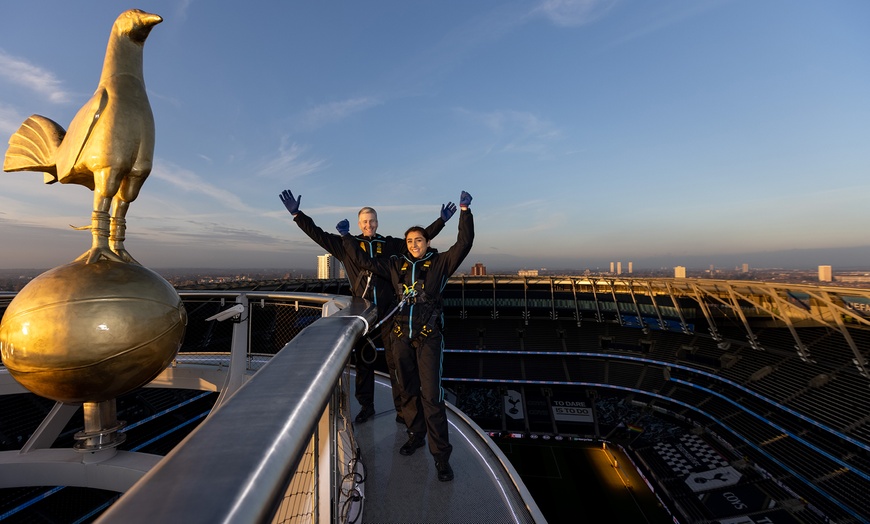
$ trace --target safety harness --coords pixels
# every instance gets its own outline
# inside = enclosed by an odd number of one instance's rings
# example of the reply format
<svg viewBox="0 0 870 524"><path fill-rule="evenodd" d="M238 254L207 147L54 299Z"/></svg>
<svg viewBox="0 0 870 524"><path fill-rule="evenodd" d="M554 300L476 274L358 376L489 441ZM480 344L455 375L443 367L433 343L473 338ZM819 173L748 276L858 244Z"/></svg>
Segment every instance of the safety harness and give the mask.
<svg viewBox="0 0 870 524"><path fill-rule="evenodd" d="M426 259L411 262L406 258L403 262L399 272L400 276L398 284L402 286L401 293L402 299L394 312L401 312L405 304L409 305L406 335L402 316L394 319L393 333L397 338L408 337L412 347L417 348L423 342L425 338L432 334L440 320L440 312L439 301L431 296L425 289L425 275L432 263L432 252L425 254ZM415 334L413 322L415 316L426 319L423 324ZM420 308L420 315L415 315L415 308ZM406 284L410 268L410 285Z"/></svg>
<svg viewBox="0 0 870 524"><path fill-rule="evenodd" d="M377 235L370 240L363 237L356 237L359 241L359 245L362 250L370 255L372 259L382 254L385 241L382 236ZM377 356L377 349L375 344L370 337L365 337L372 350L371 358L366 358L361 347L359 351L359 357L367 364L373 364ZM364 271L359 274L356 289L361 283L362 278L366 278L365 285L360 297L365 298L370 286L373 275L371 271ZM377 291L375 287L372 287L372 301L377 305ZM380 327L381 321L375 327ZM375 333L375 328L369 331Z"/></svg>
<svg viewBox="0 0 870 524"><path fill-rule="evenodd" d="M382 256L385 242L384 237L377 235L370 240L364 237L356 237L359 241L360 248L372 258ZM362 278L366 277L365 287L359 297L365 298L371 284L372 274L370 271L364 271L360 273L357 283L357 288L361 282ZM372 298L374 303L377 304L377 290L372 287Z"/></svg>

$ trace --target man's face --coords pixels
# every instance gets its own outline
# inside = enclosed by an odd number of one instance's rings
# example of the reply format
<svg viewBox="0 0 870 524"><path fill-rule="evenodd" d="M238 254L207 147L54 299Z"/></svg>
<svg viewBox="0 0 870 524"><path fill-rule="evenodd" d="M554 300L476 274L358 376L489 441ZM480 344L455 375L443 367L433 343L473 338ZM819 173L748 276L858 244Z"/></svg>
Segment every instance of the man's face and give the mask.
<svg viewBox="0 0 870 524"><path fill-rule="evenodd" d="M429 241L418 231L411 231L406 237L406 247L410 254L415 258L420 258L426 253L429 246Z"/></svg>
<svg viewBox="0 0 870 524"><path fill-rule="evenodd" d="M361 233L365 236L372 237L376 235L378 224L377 215L374 213L367 212L359 215L358 219L358 223Z"/></svg>

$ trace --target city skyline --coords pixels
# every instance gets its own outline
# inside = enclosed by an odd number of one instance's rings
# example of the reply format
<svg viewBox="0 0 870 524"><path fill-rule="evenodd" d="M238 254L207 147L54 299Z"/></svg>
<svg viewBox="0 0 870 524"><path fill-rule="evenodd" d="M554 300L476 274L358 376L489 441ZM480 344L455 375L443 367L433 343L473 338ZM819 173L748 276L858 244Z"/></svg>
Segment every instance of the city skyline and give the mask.
<svg viewBox="0 0 870 524"><path fill-rule="evenodd" d="M314 268L322 250L295 226L277 196L285 188L303 196L301 209L326 231L347 217L356 232L355 213L365 204L378 209L381 233L399 237L409 225L430 224L446 201L457 202L462 189L474 195L476 243L460 271L480 262L489 267L607 268L612 261L633 262L635 270L659 267L722 267L855 268L870 260L870 242L856 234L870 194L870 153L865 145L870 117L870 33L870 4L857 0L829 3L733 0L639 3L610 0L404 3L395 1L345 5L249 3L144 0L135 6L162 16L144 47L145 80L157 127L154 170L128 213L127 248L147 267ZM65 127L96 87L112 22L124 8L106 0L79 5L53 0L6 5L0 25L0 134L4 142L31 113L44 115ZM90 247L90 233L69 228L89 224L92 195L81 187L43 184L40 173L0 173L0 268L48 268L69 262ZM456 239L456 217L432 243L443 251Z"/></svg>
<svg viewBox="0 0 870 524"><path fill-rule="evenodd" d="M475 275L476 265L491 275L515 274L529 271L538 272L543 275L581 275L587 272L591 274L647 275L673 271L679 268L695 273L742 273L780 271L799 272L816 272L827 266L833 274L847 273L852 274L865 272L870 276L870 264L865 263L857 264L845 263L840 265L827 263L810 265L791 265L735 263L716 264L710 263L703 257L685 257L695 263L679 264L664 263L639 266L632 261L611 261L593 265L571 265L571 260L566 263L546 266L523 263L521 258L499 262L505 259L490 259L490 264L480 260L465 263L455 274L460 275ZM156 271L189 275L200 273L214 275L244 275L249 273L274 275L283 274L290 278L297 276L316 276L324 269L323 257L334 258L327 252L315 256L311 263L298 266L258 266L250 265L216 266L203 265L195 266L150 266ZM52 268L45 266L23 267L11 267L1 266L0 276L26 275L33 276ZM843 256L849 259L859 258L870 259L870 253L862 250L845 250ZM343 265L333 266L327 263L328 271L338 271L336 278L345 278ZM778 258L779 254L771 254L772 258ZM625 264L619 268L619 262Z"/></svg>

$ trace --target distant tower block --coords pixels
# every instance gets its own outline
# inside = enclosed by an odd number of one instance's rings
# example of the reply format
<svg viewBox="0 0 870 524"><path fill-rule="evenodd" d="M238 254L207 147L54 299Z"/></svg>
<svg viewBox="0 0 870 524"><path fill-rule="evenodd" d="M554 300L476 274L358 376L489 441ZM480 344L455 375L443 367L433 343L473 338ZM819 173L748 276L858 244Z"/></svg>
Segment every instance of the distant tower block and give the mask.
<svg viewBox="0 0 870 524"><path fill-rule="evenodd" d="M631 274L633 273L633 262L629 261L631 262L628 262L628 273Z"/></svg>
<svg viewBox="0 0 870 524"><path fill-rule="evenodd" d="M686 268L683 266L676 266L674 269L674 277L677 278L686 278Z"/></svg>
<svg viewBox="0 0 870 524"><path fill-rule="evenodd" d="M748 273L749 271L749 264L747 263L743 263L742 266L742 272L744 273Z"/></svg>
<svg viewBox="0 0 870 524"><path fill-rule="evenodd" d="M616 263L617 267L616 273L618 274L622 274L622 263L620 262L618 262Z"/></svg>
<svg viewBox="0 0 870 524"><path fill-rule="evenodd" d="M483 264L478 262L472 268L471 272L472 276L486 276L486 268Z"/></svg>
<svg viewBox="0 0 870 524"><path fill-rule="evenodd" d="M615 262L610 262L610 273L614 273L615 271Z"/></svg>
<svg viewBox="0 0 870 524"><path fill-rule="evenodd" d="M340 262L330 254L326 254L318 256L317 275L317 279L336 279L341 278L341 273Z"/></svg>
<svg viewBox="0 0 870 524"><path fill-rule="evenodd" d="M828 265L818 265L819 279L820 282L833 282L832 270L832 266Z"/></svg>

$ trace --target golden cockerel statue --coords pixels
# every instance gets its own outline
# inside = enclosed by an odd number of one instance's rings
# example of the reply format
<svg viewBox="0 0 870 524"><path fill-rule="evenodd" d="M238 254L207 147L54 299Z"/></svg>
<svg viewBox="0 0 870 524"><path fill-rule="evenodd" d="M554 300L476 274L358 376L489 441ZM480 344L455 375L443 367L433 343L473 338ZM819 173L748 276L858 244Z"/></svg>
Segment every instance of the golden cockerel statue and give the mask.
<svg viewBox="0 0 870 524"><path fill-rule="evenodd" d="M92 248L77 258L92 264L101 258L119 262L139 263L125 250L126 213L151 171L155 140L155 125L143 78L143 45L152 28L163 20L160 16L133 9L121 14L114 23L108 43L99 84L93 96L77 113L66 131L55 122L41 115L31 115L10 139L4 162L4 171L36 171L45 173L45 182L50 184L55 182L81 184L94 191L92 224L83 228L92 231Z"/></svg>

